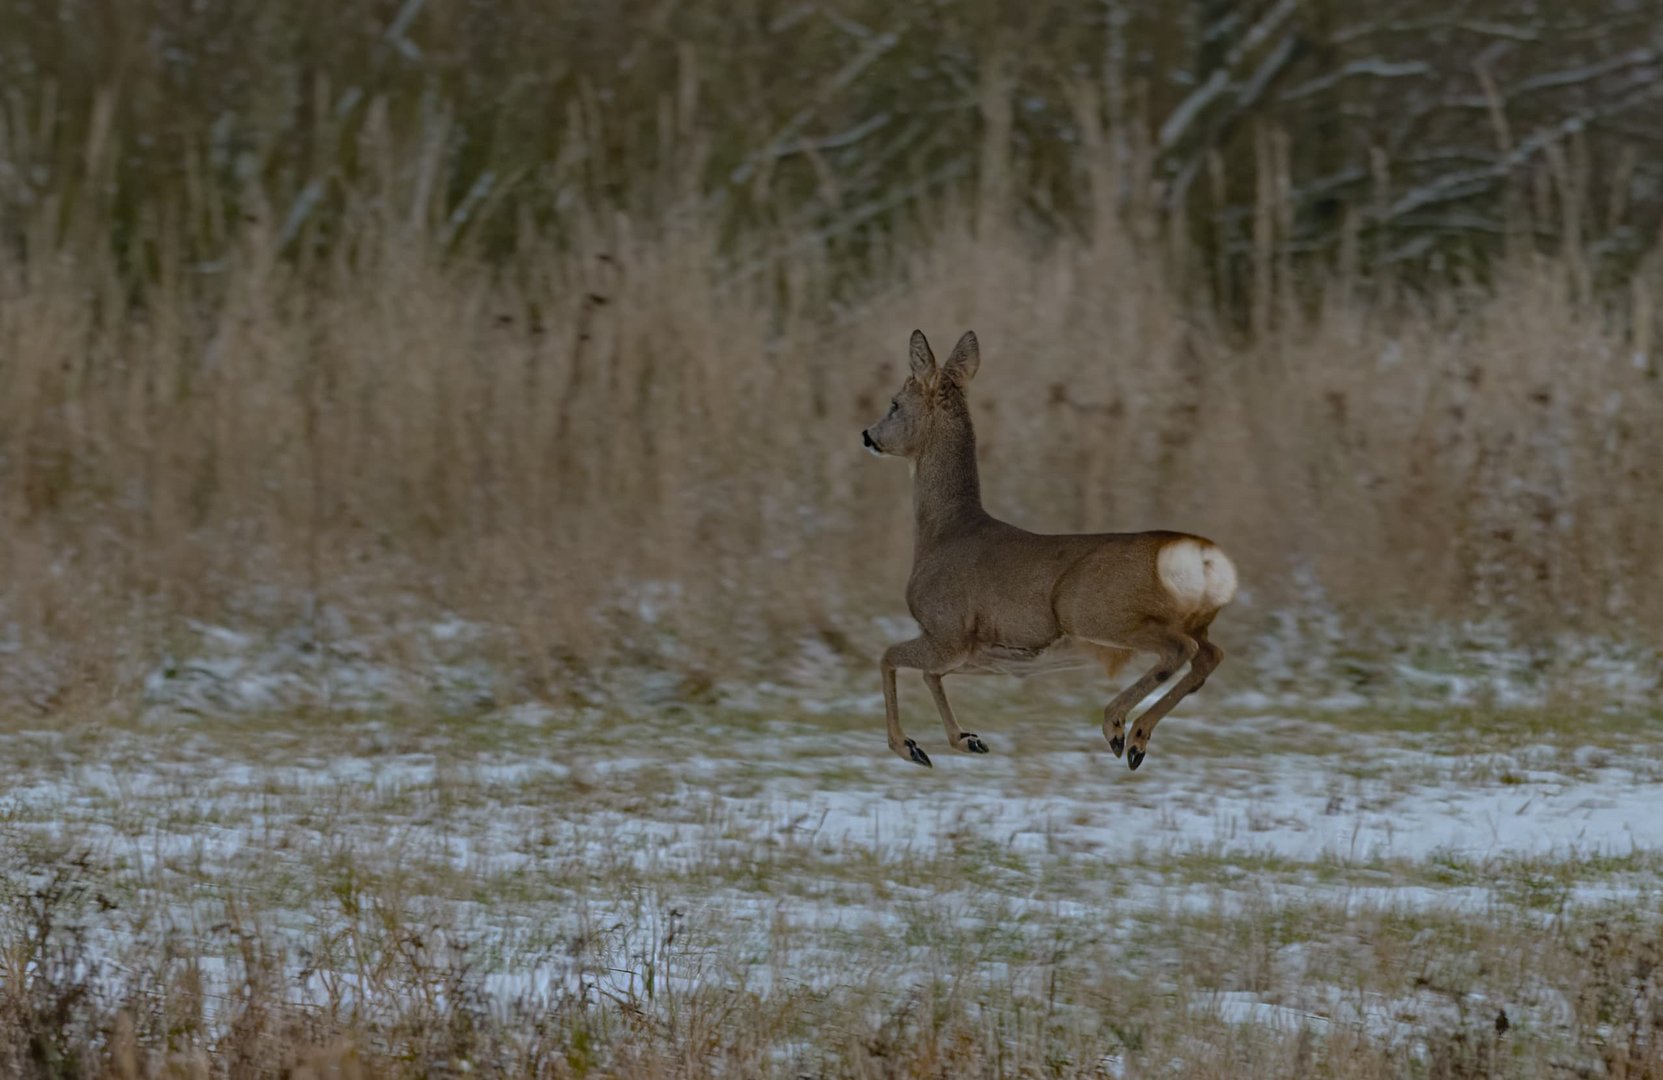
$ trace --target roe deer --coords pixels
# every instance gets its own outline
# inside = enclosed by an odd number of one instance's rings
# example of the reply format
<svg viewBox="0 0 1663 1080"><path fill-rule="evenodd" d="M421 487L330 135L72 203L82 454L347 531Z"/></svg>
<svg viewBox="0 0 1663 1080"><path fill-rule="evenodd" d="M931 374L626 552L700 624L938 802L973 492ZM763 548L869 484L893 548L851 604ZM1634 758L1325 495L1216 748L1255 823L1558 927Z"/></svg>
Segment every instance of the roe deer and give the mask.
<svg viewBox="0 0 1663 1080"><path fill-rule="evenodd" d="M922 332L911 335L910 374L882 420L862 432L863 444L875 454L907 458L914 470L915 551L906 597L922 636L888 647L880 662L889 747L903 758L929 768L930 758L900 726L895 670L919 668L934 699L951 746L962 753L987 753L985 741L958 728L941 679L953 672L1025 675L1100 663L1111 678L1138 652L1154 654L1156 665L1105 706L1102 728L1113 752L1138 769L1155 726L1182 698L1200 688L1225 655L1208 637L1208 626L1236 592L1236 571L1230 559L1209 539L1177 532L1042 535L1028 532L988 515L981 503L974 434L965 392L979 365L979 345L973 332L965 333L940 369ZM1124 734L1129 711L1188 663L1189 671L1136 720L1129 742Z"/></svg>

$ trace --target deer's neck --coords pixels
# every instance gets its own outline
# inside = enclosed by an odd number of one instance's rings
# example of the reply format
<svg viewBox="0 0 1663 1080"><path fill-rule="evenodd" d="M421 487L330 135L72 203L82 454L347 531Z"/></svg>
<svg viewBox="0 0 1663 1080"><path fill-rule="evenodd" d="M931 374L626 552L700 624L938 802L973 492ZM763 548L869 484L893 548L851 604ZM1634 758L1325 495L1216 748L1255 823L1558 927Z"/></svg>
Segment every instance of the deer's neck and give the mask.
<svg viewBox="0 0 1663 1080"><path fill-rule="evenodd" d="M917 461L913 484L917 544L919 548L986 517L981 500L974 431L968 409L962 398L954 398L939 404L930 435Z"/></svg>

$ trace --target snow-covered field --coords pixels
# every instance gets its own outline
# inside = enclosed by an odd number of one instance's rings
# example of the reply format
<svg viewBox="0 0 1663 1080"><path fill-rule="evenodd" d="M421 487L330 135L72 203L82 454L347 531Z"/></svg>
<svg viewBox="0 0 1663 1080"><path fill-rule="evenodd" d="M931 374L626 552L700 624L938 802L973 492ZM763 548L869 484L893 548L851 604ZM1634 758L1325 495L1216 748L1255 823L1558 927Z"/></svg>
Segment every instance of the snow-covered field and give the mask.
<svg viewBox="0 0 1663 1080"><path fill-rule="evenodd" d="M1663 912L1663 720L1634 698L1655 690L1655 676L1612 661L1603 677L1617 692L1579 707L1506 675L1399 667L1380 693L1238 680L1192 698L1162 725L1140 772L1111 757L1096 727L1104 691L1087 678L1042 682L948 680L964 724L992 744L988 757L950 754L921 684L902 680L906 726L937 762L923 771L887 753L874 679L826 665L791 684L717 688L694 703L649 677L621 675L561 704L494 704L466 664L433 659L448 682L424 704L374 696L397 681L347 653L319 691L316 666L281 667L239 634L210 631L203 657L156 673L144 708L111 708L73 723L0 722L0 867L13 894L7 940L27 938L26 899L75 866L60 919L85 930L85 978L112 996L192 978L209 1023L251 982L247 935L262 941L263 975L289 1002L332 1017L467 1000L499 1016L571 1007L715 1025L718 1032L763 1016L747 1058L809 1073L895 1057L883 1040L937 1038L958 1022L1015 1055L1057 1055L1085 1073L1141 1075L1227 1061L1284 1061L1345 1046L1422 1062L1468 1051L1580 1062L1624 1021L1586 1008L1589 978L1640 980L1621 992L1657 995L1655 973L1612 975L1585 958L1598 935L1656 943ZM597 1068L620 1050L594 1035ZM434 631L441 645L466 636L465 626Z"/></svg>

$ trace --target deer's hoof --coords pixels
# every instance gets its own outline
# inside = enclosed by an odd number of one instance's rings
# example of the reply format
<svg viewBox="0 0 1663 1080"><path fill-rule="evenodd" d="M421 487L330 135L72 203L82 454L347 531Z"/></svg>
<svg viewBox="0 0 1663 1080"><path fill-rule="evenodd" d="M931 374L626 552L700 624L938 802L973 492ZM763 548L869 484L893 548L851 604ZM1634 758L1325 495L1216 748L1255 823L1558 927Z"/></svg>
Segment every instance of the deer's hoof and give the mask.
<svg viewBox="0 0 1663 1080"><path fill-rule="evenodd" d="M911 762L927 768L933 767L928 755L918 746L914 740L909 738L905 740L905 745L909 753Z"/></svg>
<svg viewBox="0 0 1663 1080"><path fill-rule="evenodd" d="M1146 756L1145 751L1133 747L1126 750L1126 754L1127 762L1130 770L1135 771L1138 769Z"/></svg>
<svg viewBox="0 0 1663 1080"><path fill-rule="evenodd" d="M1123 735L1117 735L1107 740L1111 751L1117 758L1121 757L1125 749L1125 739Z"/></svg>
<svg viewBox="0 0 1663 1080"><path fill-rule="evenodd" d="M960 747L964 752L978 754L985 754L989 752L989 747L978 735L966 733L961 736Z"/></svg>

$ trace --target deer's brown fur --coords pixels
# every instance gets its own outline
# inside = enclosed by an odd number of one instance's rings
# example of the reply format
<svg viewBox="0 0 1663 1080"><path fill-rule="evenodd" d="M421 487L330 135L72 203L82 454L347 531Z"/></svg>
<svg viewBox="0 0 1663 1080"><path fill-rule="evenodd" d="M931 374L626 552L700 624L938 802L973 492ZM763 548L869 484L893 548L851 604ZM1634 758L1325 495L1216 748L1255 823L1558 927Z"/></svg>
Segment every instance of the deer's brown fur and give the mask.
<svg viewBox="0 0 1663 1080"><path fill-rule="evenodd" d="M1140 766L1156 723L1215 670L1225 655L1208 637L1208 627L1236 590L1236 572L1229 558L1208 539L1175 531L1042 536L993 518L982 506L973 427L965 393L980 363L975 333L965 333L944 365L939 366L922 332L913 331L909 375L884 418L863 432L863 443L876 453L905 457L914 465L915 550L906 599L922 635L886 649L881 665L889 746L902 757L928 767L930 758L900 727L896 685L897 668L920 669L935 701L952 748L962 752L986 753L984 740L959 728L943 688L942 677L953 672L1025 675L1099 663L1112 678L1136 653L1152 654L1155 665L1104 707L1103 731L1117 757L1124 750L1132 770ZM1125 731L1129 711L1188 664L1188 672L1135 721L1129 740Z"/></svg>

